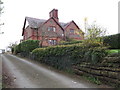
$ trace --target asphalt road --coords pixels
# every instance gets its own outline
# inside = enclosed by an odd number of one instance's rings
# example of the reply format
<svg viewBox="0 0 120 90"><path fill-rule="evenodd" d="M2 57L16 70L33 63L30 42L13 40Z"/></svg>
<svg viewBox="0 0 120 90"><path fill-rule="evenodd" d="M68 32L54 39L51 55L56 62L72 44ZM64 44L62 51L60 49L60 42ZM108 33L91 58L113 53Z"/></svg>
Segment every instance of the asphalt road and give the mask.
<svg viewBox="0 0 120 90"><path fill-rule="evenodd" d="M20 58L10 54L4 54L2 55L1 56L3 63L3 68L4 66L3 70L4 72L4 68L7 68L8 74L9 77L13 77L12 78L13 81L12 81L14 85L13 88L15 87L16 88L98 88L98 85L89 83L88 81L83 79L82 77L78 77L75 75L70 75L56 70L44 65L39 64L33 61Z"/></svg>

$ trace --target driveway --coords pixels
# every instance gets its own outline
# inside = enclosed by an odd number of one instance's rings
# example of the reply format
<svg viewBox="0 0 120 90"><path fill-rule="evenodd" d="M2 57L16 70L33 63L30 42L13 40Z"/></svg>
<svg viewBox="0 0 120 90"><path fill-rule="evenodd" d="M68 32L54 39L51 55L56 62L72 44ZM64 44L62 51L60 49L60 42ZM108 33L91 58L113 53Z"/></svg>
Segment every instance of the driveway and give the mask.
<svg viewBox="0 0 120 90"><path fill-rule="evenodd" d="M7 74L6 77L7 79L8 77L10 78L12 83L11 87L14 88L98 88L101 86L94 84L93 84L85 80L81 77L79 77L75 75L70 75L61 71L56 70L48 66L44 65L41 64L34 61L21 58L15 56L10 54L3 54L1 56L3 63L3 73Z"/></svg>

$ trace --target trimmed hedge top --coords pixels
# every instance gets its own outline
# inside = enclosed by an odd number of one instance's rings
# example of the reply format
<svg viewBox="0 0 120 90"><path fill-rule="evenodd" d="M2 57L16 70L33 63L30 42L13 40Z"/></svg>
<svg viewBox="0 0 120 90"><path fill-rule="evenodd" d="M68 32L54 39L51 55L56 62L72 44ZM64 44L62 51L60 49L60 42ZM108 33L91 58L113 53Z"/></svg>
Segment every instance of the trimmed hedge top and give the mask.
<svg viewBox="0 0 120 90"><path fill-rule="evenodd" d="M24 41L18 45L14 48L14 52L15 54L23 52L29 53L30 51L31 53L33 49L34 51L34 49L39 47L39 41L37 40L28 40Z"/></svg>
<svg viewBox="0 0 120 90"><path fill-rule="evenodd" d="M106 47L100 47L100 46L98 47L94 46L94 45L90 47L86 45L86 46L83 44L79 45L67 45L53 46L45 48L39 48L35 49L32 51L32 55L33 55L35 60L37 60L41 61L46 59L46 56L48 60L49 57L65 57L63 56L68 57L69 57L70 60L75 61L81 61L79 62L87 60L88 61L92 62L93 59L93 62L96 57L98 60L99 61L104 55L105 57L106 52L105 51ZM60 59L62 58L58 58Z"/></svg>
<svg viewBox="0 0 120 90"><path fill-rule="evenodd" d="M110 47L110 49L120 49L120 33L118 34L112 35L104 37L103 40L103 41L105 45L109 45Z"/></svg>

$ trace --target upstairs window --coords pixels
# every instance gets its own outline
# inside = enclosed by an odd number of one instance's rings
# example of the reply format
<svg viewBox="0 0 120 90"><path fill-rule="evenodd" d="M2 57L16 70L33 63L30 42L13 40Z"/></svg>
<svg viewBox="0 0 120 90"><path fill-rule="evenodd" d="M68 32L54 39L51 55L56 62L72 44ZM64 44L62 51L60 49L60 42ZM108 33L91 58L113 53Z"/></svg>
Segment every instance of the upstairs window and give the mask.
<svg viewBox="0 0 120 90"><path fill-rule="evenodd" d="M74 34L75 30L74 32L74 29L70 29L70 34Z"/></svg>
<svg viewBox="0 0 120 90"><path fill-rule="evenodd" d="M49 27L48 26L48 31L52 31L55 32L56 30L57 29L53 26Z"/></svg>

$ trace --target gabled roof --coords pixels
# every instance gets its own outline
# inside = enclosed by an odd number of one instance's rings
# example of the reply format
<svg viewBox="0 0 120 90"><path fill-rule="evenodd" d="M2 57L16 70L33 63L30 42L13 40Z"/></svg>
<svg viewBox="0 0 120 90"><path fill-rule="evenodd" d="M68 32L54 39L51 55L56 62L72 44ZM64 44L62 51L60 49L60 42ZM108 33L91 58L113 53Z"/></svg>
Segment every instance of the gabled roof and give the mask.
<svg viewBox="0 0 120 90"><path fill-rule="evenodd" d="M46 21L48 20L34 18L30 17L25 17L25 21L24 22L22 35L23 36L26 23L26 20L28 22L29 26L29 27L34 28L39 28L40 26L41 25Z"/></svg>
<svg viewBox="0 0 120 90"><path fill-rule="evenodd" d="M49 21L51 19L53 19L60 28L64 31L63 27L52 17L50 18L45 22L44 21L43 25Z"/></svg>
<svg viewBox="0 0 120 90"><path fill-rule="evenodd" d="M30 17L25 17L25 19L23 29L22 36L23 36L26 23L26 20L28 22L29 26L29 27L34 28L39 28L46 23L51 19L53 19L60 28L64 31L64 29L65 29L73 22L76 26L77 28L81 30L73 20L72 21L67 23L59 22L58 22L52 17L47 20L34 18ZM83 31L83 33L84 33L84 32Z"/></svg>
<svg viewBox="0 0 120 90"><path fill-rule="evenodd" d="M38 19L30 17L26 17L25 19L27 20L30 27L35 28L39 28L40 24L42 24L47 20L42 19Z"/></svg>
<svg viewBox="0 0 120 90"><path fill-rule="evenodd" d="M67 23L68 24L64 27L65 29L72 23L74 23L78 29L80 29L76 23L72 20L71 22Z"/></svg>
<svg viewBox="0 0 120 90"><path fill-rule="evenodd" d="M64 28L65 29L72 23L74 23L78 29L82 31L83 35L84 33L74 21L72 19L72 21L66 24Z"/></svg>
<svg viewBox="0 0 120 90"><path fill-rule="evenodd" d="M68 23L59 22L60 25L64 28Z"/></svg>
<svg viewBox="0 0 120 90"><path fill-rule="evenodd" d="M28 21L29 27L34 28L40 28L40 26L44 25L46 23L51 19L53 19L60 28L64 31L63 27L52 17L47 20L42 19L38 19L30 17L25 17L25 19L23 29L22 36L23 36L26 23L26 21Z"/></svg>

